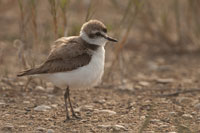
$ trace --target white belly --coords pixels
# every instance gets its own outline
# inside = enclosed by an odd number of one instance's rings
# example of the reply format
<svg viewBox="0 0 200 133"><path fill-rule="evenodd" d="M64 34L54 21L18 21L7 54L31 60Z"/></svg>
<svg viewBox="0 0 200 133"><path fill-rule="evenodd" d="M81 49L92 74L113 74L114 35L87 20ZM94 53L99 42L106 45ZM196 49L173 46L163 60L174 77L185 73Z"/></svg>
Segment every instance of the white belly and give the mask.
<svg viewBox="0 0 200 133"><path fill-rule="evenodd" d="M66 88L68 86L71 88L88 88L93 86L100 82L104 71L104 67L105 53L104 47L100 47L97 51L95 51L89 64L85 66L79 68L75 70L66 72L62 72L50 74L40 75L44 77L55 85L62 88Z"/></svg>

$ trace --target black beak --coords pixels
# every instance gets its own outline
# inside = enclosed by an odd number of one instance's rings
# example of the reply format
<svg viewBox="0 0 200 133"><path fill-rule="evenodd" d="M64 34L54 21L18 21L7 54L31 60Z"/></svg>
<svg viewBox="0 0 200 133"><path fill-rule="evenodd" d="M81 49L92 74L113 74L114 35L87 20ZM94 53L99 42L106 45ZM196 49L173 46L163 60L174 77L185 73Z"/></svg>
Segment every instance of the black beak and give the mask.
<svg viewBox="0 0 200 133"><path fill-rule="evenodd" d="M117 42L119 42L117 40L108 36L105 37L105 38L110 41Z"/></svg>
<svg viewBox="0 0 200 133"><path fill-rule="evenodd" d="M117 40L113 38L106 35L100 35L102 36L109 41L118 42Z"/></svg>

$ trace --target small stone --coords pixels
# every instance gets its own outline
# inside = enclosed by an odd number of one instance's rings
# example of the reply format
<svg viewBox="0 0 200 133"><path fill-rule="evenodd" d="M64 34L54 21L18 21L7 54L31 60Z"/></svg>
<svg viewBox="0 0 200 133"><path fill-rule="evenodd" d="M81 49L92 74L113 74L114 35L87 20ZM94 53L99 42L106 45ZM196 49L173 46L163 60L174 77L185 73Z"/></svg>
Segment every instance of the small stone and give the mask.
<svg viewBox="0 0 200 133"><path fill-rule="evenodd" d="M106 101L105 99L101 99L99 100L95 100L94 103L104 104Z"/></svg>
<svg viewBox="0 0 200 133"><path fill-rule="evenodd" d="M156 133L153 131L145 131L145 133Z"/></svg>
<svg viewBox="0 0 200 133"><path fill-rule="evenodd" d="M101 128L110 128L112 126L110 125L99 125L96 127Z"/></svg>
<svg viewBox="0 0 200 133"><path fill-rule="evenodd" d="M97 119L92 119L91 121L94 123L100 121Z"/></svg>
<svg viewBox="0 0 200 133"><path fill-rule="evenodd" d="M6 103L2 101L0 101L0 105L5 105Z"/></svg>
<svg viewBox="0 0 200 133"><path fill-rule="evenodd" d="M155 123L157 122L160 122L160 120L158 119L153 119L149 121Z"/></svg>
<svg viewBox="0 0 200 133"><path fill-rule="evenodd" d="M84 123L88 121L87 119L82 119L81 122Z"/></svg>
<svg viewBox="0 0 200 133"><path fill-rule="evenodd" d="M162 125L161 123L160 128L165 128L169 127L169 125L163 124Z"/></svg>
<svg viewBox="0 0 200 133"><path fill-rule="evenodd" d="M134 88L139 90L142 89L142 86L138 85L135 85Z"/></svg>
<svg viewBox="0 0 200 133"><path fill-rule="evenodd" d="M19 128L26 128L28 126L24 125L20 125Z"/></svg>
<svg viewBox="0 0 200 133"><path fill-rule="evenodd" d="M23 101L24 104L30 104L30 101Z"/></svg>
<svg viewBox="0 0 200 133"><path fill-rule="evenodd" d="M181 104L187 104L192 102L192 100L186 97L178 97L177 100L178 103Z"/></svg>
<svg viewBox="0 0 200 133"><path fill-rule="evenodd" d="M35 90L36 89L37 90L44 91L45 89L41 86L36 86Z"/></svg>
<svg viewBox="0 0 200 133"><path fill-rule="evenodd" d="M160 83L164 84L169 83L175 82L174 81L174 79L170 78L163 79L159 78L161 79L156 79L157 82Z"/></svg>
<svg viewBox="0 0 200 133"><path fill-rule="evenodd" d="M8 123L6 123L5 126L2 127L1 131L8 132L9 133L10 131L11 133L14 127L12 124Z"/></svg>
<svg viewBox="0 0 200 133"><path fill-rule="evenodd" d="M188 114L183 114L182 117L184 117L186 119L192 119L194 117L192 115Z"/></svg>
<svg viewBox="0 0 200 133"><path fill-rule="evenodd" d="M127 83L116 87L117 90L128 91L134 91L133 84L131 83Z"/></svg>
<svg viewBox="0 0 200 133"><path fill-rule="evenodd" d="M176 112L169 112L169 115L174 116L176 115Z"/></svg>
<svg viewBox="0 0 200 133"><path fill-rule="evenodd" d="M19 82L21 81L17 82L19 84L17 85L23 86L24 84L24 82Z"/></svg>
<svg viewBox="0 0 200 133"><path fill-rule="evenodd" d="M53 108L57 108L59 106L57 104L53 104L51 105Z"/></svg>
<svg viewBox="0 0 200 133"><path fill-rule="evenodd" d="M115 111L109 110L97 110L96 108L95 112L100 113L108 113L110 115L115 115L117 113Z"/></svg>
<svg viewBox="0 0 200 133"><path fill-rule="evenodd" d="M46 105L41 105L34 108L35 111L46 111L50 109L51 109L51 107Z"/></svg>
<svg viewBox="0 0 200 133"><path fill-rule="evenodd" d="M49 129L48 128L47 133L53 133L56 132L52 129Z"/></svg>
<svg viewBox="0 0 200 133"><path fill-rule="evenodd" d="M112 126L113 130L118 131L122 130L127 131L127 130L124 126L116 124L117 125L114 125Z"/></svg>
<svg viewBox="0 0 200 133"><path fill-rule="evenodd" d="M140 119L143 120L147 117L145 116L141 116Z"/></svg>
<svg viewBox="0 0 200 133"><path fill-rule="evenodd" d="M81 106L80 110L83 111L93 111L94 110L92 105L83 105L85 106Z"/></svg>
<svg viewBox="0 0 200 133"><path fill-rule="evenodd" d="M150 70L157 70L159 67L157 63L153 62L148 62L147 65Z"/></svg>
<svg viewBox="0 0 200 133"><path fill-rule="evenodd" d="M42 127L39 127L35 130L39 131L44 132L46 129Z"/></svg>
<svg viewBox="0 0 200 133"><path fill-rule="evenodd" d="M140 81L139 84L139 85L144 86L145 86L145 87L150 85L149 82L144 81Z"/></svg>
<svg viewBox="0 0 200 133"><path fill-rule="evenodd" d="M200 111L200 103L196 103L198 104L194 105L195 109L196 109Z"/></svg>

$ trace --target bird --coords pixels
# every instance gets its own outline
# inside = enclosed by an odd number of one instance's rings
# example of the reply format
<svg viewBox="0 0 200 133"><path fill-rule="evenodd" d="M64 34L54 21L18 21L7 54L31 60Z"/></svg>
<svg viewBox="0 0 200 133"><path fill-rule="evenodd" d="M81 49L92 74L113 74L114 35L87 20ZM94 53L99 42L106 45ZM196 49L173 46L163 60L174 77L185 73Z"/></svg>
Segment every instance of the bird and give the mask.
<svg viewBox="0 0 200 133"><path fill-rule="evenodd" d="M66 113L66 117L65 121L71 120L70 119L68 107L69 105L73 117L78 119L79 118L74 111L70 98L70 89L90 88L100 83L102 76L104 72L105 56L105 51L104 47L108 41L117 42L117 40L109 36L108 36L106 27L101 21L97 20L89 20L82 25L79 36L62 37L56 40L54 45L53 45L49 54L44 62L36 67L25 70L18 73L17 77L25 76L34 75L47 80L53 83L56 87L65 89L64 96L65 107Z"/></svg>

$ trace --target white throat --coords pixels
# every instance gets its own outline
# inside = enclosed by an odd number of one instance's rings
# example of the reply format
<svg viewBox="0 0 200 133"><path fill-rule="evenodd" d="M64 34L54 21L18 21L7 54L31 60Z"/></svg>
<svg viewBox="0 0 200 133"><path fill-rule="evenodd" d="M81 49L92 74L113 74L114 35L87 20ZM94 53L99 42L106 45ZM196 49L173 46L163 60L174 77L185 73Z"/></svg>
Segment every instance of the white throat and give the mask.
<svg viewBox="0 0 200 133"><path fill-rule="evenodd" d="M93 39L89 38L87 34L83 31L80 31L80 37L88 43L93 44L95 44L101 46L105 46L105 45L107 41L105 38L97 38Z"/></svg>

